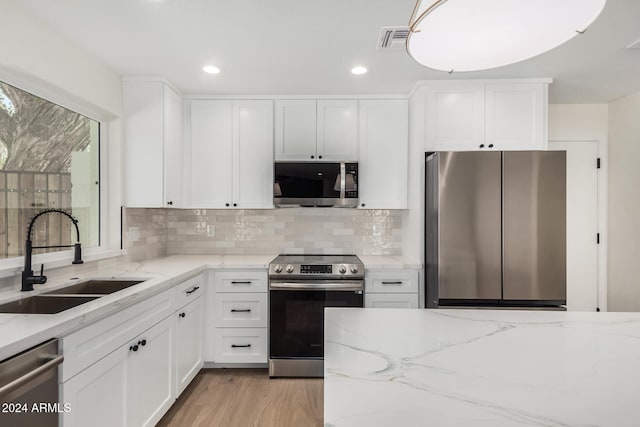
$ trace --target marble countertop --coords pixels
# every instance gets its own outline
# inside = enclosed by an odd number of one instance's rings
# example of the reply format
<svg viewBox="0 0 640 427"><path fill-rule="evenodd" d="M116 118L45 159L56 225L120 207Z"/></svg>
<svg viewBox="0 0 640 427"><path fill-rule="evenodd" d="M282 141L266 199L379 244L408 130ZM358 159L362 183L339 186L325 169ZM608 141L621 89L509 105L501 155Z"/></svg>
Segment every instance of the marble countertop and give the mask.
<svg viewBox="0 0 640 427"><path fill-rule="evenodd" d="M325 426L484 426L489 427L512 426L637 426L640 418L640 313L601 313L534 311L365 309L337 309L326 309L325 322L325 356L324 411Z"/></svg>
<svg viewBox="0 0 640 427"><path fill-rule="evenodd" d="M210 268L227 269L266 268L274 256L270 255L248 255L244 256L226 255L218 255L204 256L190 255L186 256L172 256L132 263L117 263L101 268L88 268L80 274L74 274L73 278L61 275L54 270L48 273L49 279L46 284L36 286L33 292L22 292L18 290L3 293L0 299L0 304L14 300L28 297L53 290L91 278L110 278L145 279L145 282L56 314L16 314L0 313L0 360L4 359L53 337L61 337L83 326L145 299L173 286Z"/></svg>

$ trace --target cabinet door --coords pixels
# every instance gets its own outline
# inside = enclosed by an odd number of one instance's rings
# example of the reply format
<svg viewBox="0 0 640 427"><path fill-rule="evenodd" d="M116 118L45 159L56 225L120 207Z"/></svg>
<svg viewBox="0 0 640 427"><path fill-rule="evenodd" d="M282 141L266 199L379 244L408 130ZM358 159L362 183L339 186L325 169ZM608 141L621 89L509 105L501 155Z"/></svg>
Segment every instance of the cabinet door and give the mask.
<svg viewBox="0 0 640 427"><path fill-rule="evenodd" d="M233 199L234 207L260 209L273 208L273 102L269 100L259 101L234 101L234 150Z"/></svg>
<svg viewBox="0 0 640 427"><path fill-rule="evenodd" d="M493 144L495 149L502 150L541 150L546 148L546 140L547 114L545 109L547 84L492 84L486 86L486 145Z"/></svg>
<svg viewBox="0 0 640 427"><path fill-rule="evenodd" d="M125 82L123 84L123 121L124 147L123 151L124 173L125 207L163 207L163 111L163 84L159 82Z"/></svg>
<svg viewBox="0 0 640 427"><path fill-rule="evenodd" d="M361 208L382 209L407 209L408 149L408 104L406 100L360 100L359 119L360 127L359 196Z"/></svg>
<svg viewBox="0 0 640 427"><path fill-rule="evenodd" d="M179 94L164 84L163 90L164 94L164 203L165 206L174 207L180 207L182 195L182 174L183 168L182 145L182 99Z"/></svg>
<svg viewBox="0 0 640 427"><path fill-rule="evenodd" d="M202 367L203 363L203 296L198 298L177 312L176 343L176 397L178 397L193 379Z"/></svg>
<svg viewBox="0 0 640 427"><path fill-rule="evenodd" d="M438 151L477 150L485 143L484 136L484 114L485 108L483 84L465 84L461 83L427 88L426 131L426 151Z"/></svg>
<svg viewBox="0 0 640 427"><path fill-rule="evenodd" d="M418 299L418 294L365 294L365 308L419 308Z"/></svg>
<svg viewBox="0 0 640 427"><path fill-rule="evenodd" d="M113 352L61 385L62 394L61 401L71 405L71 411L62 413L62 424L66 427L83 427L88 426L103 427L126 426L129 397L127 383L127 363L129 350L127 345Z"/></svg>
<svg viewBox="0 0 640 427"><path fill-rule="evenodd" d="M276 101L275 160L310 160L316 158L316 100L280 100Z"/></svg>
<svg viewBox="0 0 640 427"><path fill-rule="evenodd" d="M189 182L191 197L191 206L201 208L222 208L232 204L232 171L233 121L233 102L224 100L194 100L191 104Z"/></svg>
<svg viewBox="0 0 640 427"><path fill-rule="evenodd" d="M356 100L317 100L317 160L358 161L358 105Z"/></svg>
<svg viewBox="0 0 640 427"><path fill-rule="evenodd" d="M128 388L129 404L127 414L128 426L152 426L156 424L174 401L174 377L173 370L174 362L173 355L174 337L173 316L170 316L142 334L130 344L139 346L137 351L129 351L127 365Z"/></svg>

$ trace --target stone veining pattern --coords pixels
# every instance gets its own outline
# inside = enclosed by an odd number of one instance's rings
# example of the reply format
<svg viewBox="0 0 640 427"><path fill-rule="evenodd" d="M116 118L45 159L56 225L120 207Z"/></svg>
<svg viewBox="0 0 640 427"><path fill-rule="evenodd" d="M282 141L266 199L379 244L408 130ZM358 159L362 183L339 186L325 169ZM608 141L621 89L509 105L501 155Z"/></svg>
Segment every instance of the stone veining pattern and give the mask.
<svg viewBox="0 0 640 427"><path fill-rule="evenodd" d="M425 426L638 426L640 412L640 313L605 313L463 310L329 309L325 317L325 426Z"/></svg>

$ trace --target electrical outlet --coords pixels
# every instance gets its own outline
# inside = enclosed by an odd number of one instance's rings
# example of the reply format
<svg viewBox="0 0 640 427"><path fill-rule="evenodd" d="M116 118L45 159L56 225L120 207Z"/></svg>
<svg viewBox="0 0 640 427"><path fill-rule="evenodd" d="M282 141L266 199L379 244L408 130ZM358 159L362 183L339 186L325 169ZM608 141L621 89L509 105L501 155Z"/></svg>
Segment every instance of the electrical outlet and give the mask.
<svg viewBox="0 0 640 427"><path fill-rule="evenodd" d="M372 229L373 235L376 236L380 236L382 233L382 229L384 228L380 225L382 224L373 224Z"/></svg>
<svg viewBox="0 0 640 427"><path fill-rule="evenodd" d="M207 236L210 237L214 237L215 235L215 225L207 225Z"/></svg>
<svg viewBox="0 0 640 427"><path fill-rule="evenodd" d="M134 242L139 240L140 236L139 228L137 227L129 227L128 230L128 239L130 242Z"/></svg>

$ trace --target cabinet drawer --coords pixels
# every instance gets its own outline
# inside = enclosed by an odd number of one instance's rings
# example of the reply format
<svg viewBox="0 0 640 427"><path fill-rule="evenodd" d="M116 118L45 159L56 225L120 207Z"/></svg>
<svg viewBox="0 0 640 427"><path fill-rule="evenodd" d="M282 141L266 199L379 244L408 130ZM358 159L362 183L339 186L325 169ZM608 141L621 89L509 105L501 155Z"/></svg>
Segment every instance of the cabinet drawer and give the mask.
<svg viewBox="0 0 640 427"><path fill-rule="evenodd" d="M217 327L267 327L267 293L217 293L215 299L214 314L215 312L215 323Z"/></svg>
<svg viewBox="0 0 640 427"><path fill-rule="evenodd" d="M67 336L62 338L62 352L65 358L61 371L61 382L65 381L126 343L133 338L171 314L173 310L173 303L174 289L170 289L81 329Z"/></svg>
<svg viewBox="0 0 640 427"><path fill-rule="evenodd" d="M371 293L418 293L418 271L397 271L395 272L378 272L367 274L365 285L365 295Z"/></svg>
<svg viewBox="0 0 640 427"><path fill-rule="evenodd" d="M418 294L406 294L369 294L365 295L365 308L419 308Z"/></svg>
<svg viewBox="0 0 640 427"><path fill-rule="evenodd" d="M267 328L216 328L215 333L215 363L267 363Z"/></svg>
<svg viewBox="0 0 640 427"><path fill-rule="evenodd" d="M235 271L233 272L223 272L215 273L214 278L216 292L267 292L267 275L266 271Z"/></svg>
<svg viewBox="0 0 640 427"><path fill-rule="evenodd" d="M199 275L191 279L189 279L178 285L174 289L174 300L176 309L180 308L193 301L203 294L205 282L205 275Z"/></svg>

